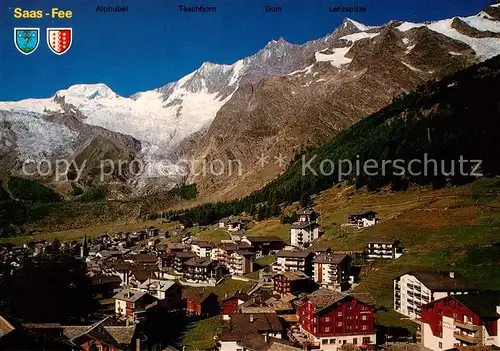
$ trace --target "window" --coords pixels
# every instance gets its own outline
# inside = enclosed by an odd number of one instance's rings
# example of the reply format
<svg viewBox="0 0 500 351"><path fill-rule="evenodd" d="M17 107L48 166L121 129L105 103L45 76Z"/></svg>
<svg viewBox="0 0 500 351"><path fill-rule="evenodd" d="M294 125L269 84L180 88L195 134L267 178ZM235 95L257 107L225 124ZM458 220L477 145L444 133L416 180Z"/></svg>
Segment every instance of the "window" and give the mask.
<svg viewBox="0 0 500 351"><path fill-rule="evenodd" d="M340 320L337 324L338 327L341 327L342 326L342 322Z"/></svg>
<svg viewBox="0 0 500 351"><path fill-rule="evenodd" d="M363 325L362 328L362 330L367 330L367 325Z"/></svg>
<svg viewBox="0 0 500 351"><path fill-rule="evenodd" d="M328 339L323 339L322 341L322 345L327 345L328 343Z"/></svg>
<svg viewBox="0 0 500 351"><path fill-rule="evenodd" d="M443 347L442 342L439 342L438 348L439 347L441 350Z"/></svg>
<svg viewBox="0 0 500 351"><path fill-rule="evenodd" d="M363 344L370 344L371 342L370 337L363 337Z"/></svg>
<svg viewBox="0 0 500 351"><path fill-rule="evenodd" d="M357 345L357 338L353 338L353 344L356 345Z"/></svg>
<svg viewBox="0 0 500 351"><path fill-rule="evenodd" d="M324 319L325 322L329 322L330 320L328 316L327 315Z"/></svg>
<svg viewBox="0 0 500 351"><path fill-rule="evenodd" d="M367 320L367 316L366 315L362 315L362 320Z"/></svg>
<svg viewBox="0 0 500 351"><path fill-rule="evenodd" d="M338 311L337 314L337 316L342 316L342 312L340 311Z"/></svg>
<svg viewBox="0 0 500 351"><path fill-rule="evenodd" d="M335 344L336 339L331 339L329 340L330 344Z"/></svg>
<svg viewBox="0 0 500 351"><path fill-rule="evenodd" d="M330 331L328 326L325 327L325 332L328 333Z"/></svg>

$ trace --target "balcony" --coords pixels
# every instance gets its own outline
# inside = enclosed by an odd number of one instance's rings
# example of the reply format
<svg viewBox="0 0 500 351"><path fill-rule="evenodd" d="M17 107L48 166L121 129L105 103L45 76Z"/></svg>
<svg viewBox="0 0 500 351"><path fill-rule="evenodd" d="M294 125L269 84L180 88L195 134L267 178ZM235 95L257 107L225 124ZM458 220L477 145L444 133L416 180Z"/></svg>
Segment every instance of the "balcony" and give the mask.
<svg viewBox="0 0 500 351"><path fill-rule="evenodd" d="M471 336L456 332L455 331L454 336L455 338L462 341L467 342L465 343L475 344L479 343L481 341L479 337L475 336Z"/></svg>
<svg viewBox="0 0 500 351"><path fill-rule="evenodd" d="M453 325L459 328L466 329L472 331L477 331L481 328L479 327L481 326L475 325L471 323L455 320Z"/></svg>

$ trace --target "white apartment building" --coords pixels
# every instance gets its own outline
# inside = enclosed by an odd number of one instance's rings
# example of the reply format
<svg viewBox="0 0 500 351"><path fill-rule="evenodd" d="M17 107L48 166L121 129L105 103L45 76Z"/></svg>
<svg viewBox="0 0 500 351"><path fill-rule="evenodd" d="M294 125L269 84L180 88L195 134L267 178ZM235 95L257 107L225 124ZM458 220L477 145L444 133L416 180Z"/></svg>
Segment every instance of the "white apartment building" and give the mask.
<svg viewBox="0 0 500 351"><path fill-rule="evenodd" d="M303 221L299 222L296 222L291 225L291 245L298 247L303 247L307 246L313 241L319 238L319 225L315 222L310 222Z"/></svg>
<svg viewBox="0 0 500 351"><path fill-rule="evenodd" d="M403 274L393 279L394 289L394 308L397 312L414 319L421 318L421 306L449 295L458 295L476 291L476 289L473 285L465 283L455 278L454 272L442 272L423 270L416 270Z"/></svg>
<svg viewBox="0 0 500 351"><path fill-rule="evenodd" d="M366 256L369 259L397 259L403 255L403 250L400 244L399 240L375 240L367 242L365 250Z"/></svg>
<svg viewBox="0 0 500 351"><path fill-rule="evenodd" d="M191 244L191 251L195 253L199 258L211 257L212 250L215 246L205 241L193 241Z"/></svg>
<svg viewBox="0 0 500 351"><path fill-rule="evenodd" d="M310 277L312 270L312 261L315 253L308 251L286 251L282 250L276 254L276 262L273 264L272 269L274 273L289 271L301 271Z"/></svg>

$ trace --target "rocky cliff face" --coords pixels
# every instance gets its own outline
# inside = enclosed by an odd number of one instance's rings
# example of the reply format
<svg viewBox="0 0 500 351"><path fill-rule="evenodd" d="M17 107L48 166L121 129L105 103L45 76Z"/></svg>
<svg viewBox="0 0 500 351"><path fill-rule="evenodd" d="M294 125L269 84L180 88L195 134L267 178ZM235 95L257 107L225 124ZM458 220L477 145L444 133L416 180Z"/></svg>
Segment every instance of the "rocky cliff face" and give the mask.
<svg viewBox="0 0 500 351"><path fill-rule="evenodd" d="M291 52L301 52L300 59L303 69L277 77L265 78L257 83L240 87L222 107L206 132L189 151L194 166L187 179L187 183L196 183L203 197L211 200L228 199L245 195L261 187L280 173L295 154L305 147L323 142L358 120L390 103L394 96L414 89L425 81L438 78L457 70L500 53L500 22L484 12L474 16L423 24L394 21L380 27L367 27L348 20L332 35L297 48L292 46L286 48ZM237 163L241 168L239 173L235 171Z"/></svg>
<svg viewBox="0 0 500 351"><path fill-rule="evenodd" d="M93 171L86 174L85 182L92 182L99 158L140 160L147 169L138 175L127 174L122 180L112 176L105 180L127 185L127 194L145 194L180 183L197 183L204 199L223 199L237 197L257 189L280 173L293 156L302 149L325 141L364 116L386 105L397 95L411 90L421 84L500 53L500 7L497 3L476 15L425 23L395 21L379 26L367 26L347 18L335 31L323 37L297 46L282 39L272 41L255 54L229 65L223 65L206 62L198 69L177 81L156 89L123 98L103 84L80 84L59 91L48 99L29 99L16 102L0 102L2 117L0 128L16 156L0 158L8 169L30 159L65 157L82 160L90 157Z"/></svg>

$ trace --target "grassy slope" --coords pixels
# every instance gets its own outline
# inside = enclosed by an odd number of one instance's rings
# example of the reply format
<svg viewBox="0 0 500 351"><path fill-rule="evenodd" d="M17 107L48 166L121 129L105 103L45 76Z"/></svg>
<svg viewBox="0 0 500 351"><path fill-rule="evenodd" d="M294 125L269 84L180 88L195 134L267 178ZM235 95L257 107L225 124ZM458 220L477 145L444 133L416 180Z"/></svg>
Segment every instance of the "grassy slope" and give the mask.
<svg viewBox="0 0 500 351"><path fill-rule="evenodd" d="M191 323L182 338L180 346L185 346L186 350L211 350L215 345L214 336L219 334L228 329L228 324L223 322L221 316L217 316L211 318Z"/></svg>
<svg viewBox="0 0 500 351"><path fill-rule="evenodd" d="M360 283L355 290L370 292L376 299L379 306L387 307L388 311L380 311L377 316L379 323L390 326L405 326L412 330L416 329L413 324L392 310L392 278L403 272L417 268L430 268L456 271L458 275L474 282L482 288L500 289L500 260L500 248L492 245L500 241L500 180L497 178L480 180L465 186L434 190L427 188L419 188L397 193L386 192L372 193L365 191L355 191L351 188L342 187L330 189L315 197L316 208L321 214L320 220L326 234L313 246L329 246L335 251L348 252L362 252L367 240L377 238L396 238L400 239L406 251L404 256L397 260L387 261L376 261L365 264L361 272ZM380 223L374 227L361 230L343 230L340 225L345 222L347 212L360 209L372 209L379 213ZM257 223L246 232L250 235L275 235L289 240L289 230L287 225L282 225L276 218ZM208 230L204 235L204 239L210 239Z"/></svg>

